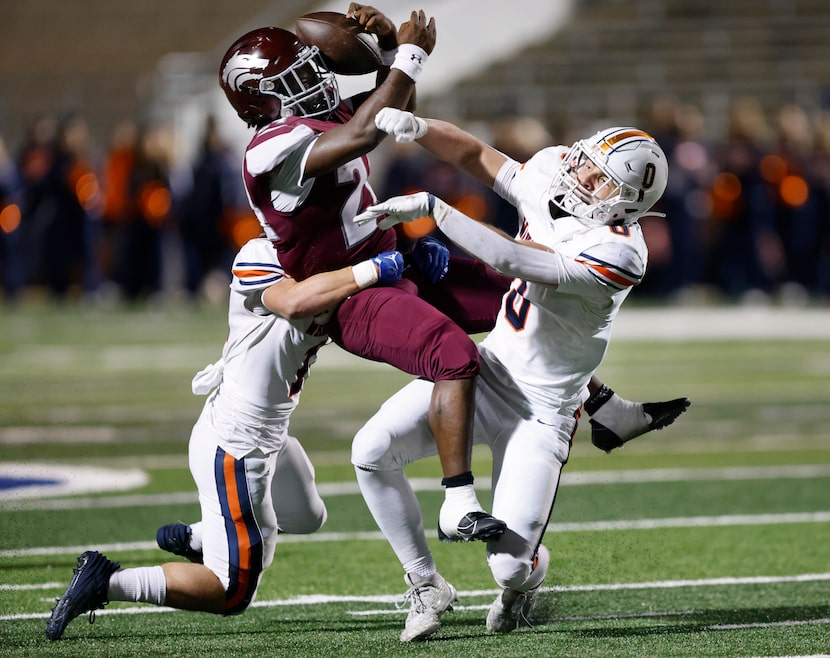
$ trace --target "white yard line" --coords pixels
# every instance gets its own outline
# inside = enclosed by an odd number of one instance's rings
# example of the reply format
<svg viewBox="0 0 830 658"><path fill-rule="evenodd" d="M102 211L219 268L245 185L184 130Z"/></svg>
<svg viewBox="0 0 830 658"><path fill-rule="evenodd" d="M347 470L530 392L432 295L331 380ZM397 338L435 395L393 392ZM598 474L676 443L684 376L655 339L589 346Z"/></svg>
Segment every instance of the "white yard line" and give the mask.
<svg viewBox="0 0 830 658"><path fill-rule="evenodd" d="M667 482L761 480L786 478L791 479L808 479L830 477L830 464L816 465L802 465L758 467L687 468L598 471L563 471L561 486L572 486L606 484L627 484ZM19 511L87 509L191 504L198 501L196 491L160 494L126 495L111 497L98 497L8 500L0 502L0 510ZM343 495L359 495L357 484L353 482L318 483L318 488L323 498ZM438 478L412 478L410 482L416 491L440 491L441 487ZM478 489L485 490L490 488L491 480L485 476L477 479Z"/></svg>
<svg viewBox="0 0 830 658"><path fill-rule="evenodd" d="M632 530L649 530L665 528L715 527L757 525L812 523L830 523L830 510L817 512L744 515L729 515L583 522L563 523L553 523L548 530L549 535L565 532L586 532ZM55 546L0 550L0 558L10 558L53 555L70 555L79 554L87 550L95 550L108 553L120 551L157 550L157 544L151 541L91 545ZM316 533L309 535L283 535L279 538L280 543L304 543L385 540L380 531L367 531L365 532L346 532Z"/></svg>
<svg viewBox="0 0 830 658"><path fill-rule="evenodd" d="M781 339L800 339L826 340L830 333L830 314L825 307L804 308L747 306L693 307L663 307L645 308L623 308L614 322L614 340L656 340L661 341L694 340L698 341L735 339L742 341Z"/></svg>
<svg viewBox="0 0 830 658"><path fill-rule="evenodd" d="M675 580L634 583L615 583L566 586L543 587L540 592L578 592L665 589L674 589L690 587L751 586L762 584L795 583L830 581L830 573L789 575L785 576L731 577L694 580ZM316 594L274 600L256 601L250 606L259 608L288 607L345 603L394 604L402 599L399 594L389 595L348 596ZM664 612L648 612L640 614L586 616L554 618L548 621L576 621L609 620L620 618L675 616L689 614L695 611L668 611ZM755 628L809 624L830 624L830 619L822 619L784 621L765 623L725 625L711 625L706 628L713 630L727 630L743 628ZM113 608L97 611L95 615L123 615L174 612L173 608L152 606ZM408 610L395 608L378 610L352 610L347 613L357 616L364 616L394 614L403 615ZM31 619L47 619L50 613L0 614L0 621L9 621ZM501 590L497 589L458 591L460 598L493 597ZM453 606L458 610L473 610L484 609L490 605L473 605L469 606Z"/></svg>

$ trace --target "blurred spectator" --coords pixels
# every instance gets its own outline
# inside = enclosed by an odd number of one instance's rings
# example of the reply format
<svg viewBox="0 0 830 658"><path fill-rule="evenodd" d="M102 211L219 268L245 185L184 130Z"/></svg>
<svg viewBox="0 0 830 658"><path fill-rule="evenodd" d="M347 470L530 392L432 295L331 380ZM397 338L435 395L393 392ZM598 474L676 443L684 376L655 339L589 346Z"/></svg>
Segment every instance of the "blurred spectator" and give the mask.
<svg viewBox="0 0 830 658"><path fill-rule="evenodd" d="M150 125L139 130L136 149L129 177L128 200L120 237L117 278L126 299L131 302L148 300L158 296L162 289L163 258L162 258L164 231L171 208L171 199L169 177L172 147L171 135L165 127Z"/></svg>
<svg viewBox="0 0 830 658"><path fill-rule="evenodd" d="M817 230L815 240L818 246L817 251L816 274L816 295L826 300L830 300L830 110L818 114L815 120L816 139L812 168L815 184L814 190L816 198Z"/></svg>
<svg viewBox="0 0 830 658"><path fill-rule="evenodd" d="M669 178L666 192L656 210L666 213L666 219L644 218L641 222L649 249L649 265L644 281L636 291L638 295L681 296L691 293L701 282L703 275L704 247L703 243L705 224L711 209L707 193L716 170L712 156L712 145L705 140L704 119L702 112L695 105L675 103L662 98L654 112L662 118L652 133L664 149L669 163ZM670 125L665 115L670 109L672 121Z"/></svg>
<svg viewBox="0 0 830 658"><path fill-rule="evenodd" d="M96 286L95 262L91 252L91 215L99 199L98 181L90 162L89 135L85 119L80 115L69 115L57 125L53 117L45 115L36 118L18 158L18 166L22 188L21 210L27 283L44 283L55 300L65 299L73 283L81 284L88 293Z"/></svg>
<svg viewBox="0 0 830 658"><path fill-rule="evenodd" d="M133 120L122 120L115 128L103 168L103 198L101 236L99 241L98 260L102 278L113 286L119 278L118 255L123 235L133 213L130 182L137 152L138 128Z"/></svg>
<svg viewBox="0 0 830 658"><path fill-rule="evenodd" d="M674 150L679 133L678 118L681 111L681 106L678 100L672 95L657 97L651 103L649 110L648 132L653 136L667 155Z"/></svg>
<svg viewBox="0 0 830 658"><path fill-rule="evenodd" d="M213 270L228 271L235 253L230 237L232 218L240 196L241 180L235 162L221 136L214 116L209 116L206 121L205 129L197 159L192 168L192 180L190 188L182 199L178 214L179 226L184 258L185 288L191 299L196 299L208 273Z"/></svg>
<svg viewBox="0 0 830 658"><path fill-rule="evenodd" d="M740 99L732 106L726 144L722 144L716 157L719 170L712 183L712 211L710 219L707 249L708 281L729 298L736 300L767 299L786 274L786 264L783 245L777 230L773 208L774 200L771 189L761 175L761 161L769 152L770 130L762 109L756 99Z"/></svg>
<svg viewBox="0 0 830 658"><path fill-rule="evenodd" d="M164 265L163 250L181 259L184 291L191 297L210 300L226 292L225 281L213 281L210 273L223 271L238 246L259 233L259 224L250 212L240 179L213 117L207 117L198 153L176 186L175 206L171 189L172 136L165 126L149 126L140 131L133 121L124 121L115 129L99 187L84 117L71 114L59 123L52 115L35 116L14 162L6 155L0 139L0 275L6 301L15 300L26 286L46 286L53 299L64 299L74 287L92 295L105 279L128 301L143 301L162 292ZM648 272L635 294L695 301L698 291L730 301L830 300L830 111L809 114L791 103L766 114L756 99L738 99L732 106L726 139L716 142L707 138L706 118L698 107L669 97L655 99L646 129L657 138L669 158L669 184L658 210L667 218L644 218L641 222L650 251ZM518 223L514 210L493 193L448 165L436 161L416 145L391 143L388 163L376 172L380 198L429 188L466 213L515 235ZM481 127L495 147L521 162L556 140L538 120L510 116ZM443 237L428 217L401 228L401 248L428 232Z"/></svg>
<svg viewBox="0 0 830 658"><path fill-rule="evenodd" d="M20 229L24 280L27 286L40 282L43 256L41 252L42 236L51 220L53 203L49 199L47 181L56 159L55 144L57 129L57 123L53 115L43 114L34 117L28 126L23 143L17 155L16 167L19 175L21 224Z"/></svg>
<svg viewBox="0 0 830 658"><path fill-rule="evenodd" d="M98 242L100 238L100 218L102 195L96 160L86 118L79 114L73 114L64 120L59 132L60 141L59 145L67 167L67 182L73 201L70 205L76 213L81 224L81 232L82 248L80 257L81 283L85 296L89 298L95 294L101 282L98 254Z"/></svg>
<svg viewBox="0 0 830 658"><path fill-rule="evenodd" d="M775 189L775 216L776 226L782 241L787 264L786 277L789 295L795 293L802 298L816 289L816 264L818 260L818 249L817 180L813 170L814 144L811 122L806 112L797 106L789 104L779 108L776 118L776 130L777 140L774 152L764 158L762 162L762 175Z"/></svg>
<svg viewBox="0 0 830 658"><path fill-rule="evenodd" d="M21 216L17 170L11 158L6 149L5 142L0 137L0 261L2 284L5 300L11 302L16 300L24 284L23 265L21 257Z"/></svg>

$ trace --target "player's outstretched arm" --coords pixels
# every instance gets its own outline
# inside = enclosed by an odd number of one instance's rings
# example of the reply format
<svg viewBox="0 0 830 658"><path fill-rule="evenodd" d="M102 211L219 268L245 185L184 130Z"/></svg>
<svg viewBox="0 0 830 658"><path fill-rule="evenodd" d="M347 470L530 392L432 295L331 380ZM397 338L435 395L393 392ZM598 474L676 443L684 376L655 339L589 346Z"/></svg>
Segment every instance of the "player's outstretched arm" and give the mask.
<svg viewBox="0 0 830 658"><path fill-rule="evenodd" d="M434 119L425 119L395 108L385 107L375 115L375 124L379 129L392 136L399 142L410 142L415 140L436 157L463 170L485 185L492 187L500 169L508 161L508 157L471 134L450 123Z"/></svg>
<svg viewBox="0 0 830 658"><path fill-rule="evenodd" d="M393 283L399 279L404 269L403 255L396 251L389 251L352 266L329 272L317 274L301 281L286 278L265 289L262 296L263 304L272 312L288 319L312 317L332 308L347 297L371 285Z"/></svg>
<svg viewBox="0 0 830 658"><path fill-rule="evenodd" d="M589 280L590 273L586 267L579 265L573 260L533 242L515 240L500 230L477 221L461 213L430 193L420 192L415 194L395 197L369 207L355 217L355 223L362 224L376 220L380 228L384 229L399 223L409 222L423 216L432 217L443 234L471 255L506 275L553 286L568 280L584 279Z"/></svg>

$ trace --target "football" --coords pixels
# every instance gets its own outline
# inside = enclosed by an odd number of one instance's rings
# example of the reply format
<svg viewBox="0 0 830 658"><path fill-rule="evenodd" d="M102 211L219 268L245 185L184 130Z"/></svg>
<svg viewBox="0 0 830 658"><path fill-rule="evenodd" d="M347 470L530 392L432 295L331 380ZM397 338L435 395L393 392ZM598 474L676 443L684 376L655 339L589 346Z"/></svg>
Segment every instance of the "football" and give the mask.
<svg viewBox="0 0 830 658"><path fill-rule="evenodd" d="M319 48L324 62L330 71L344 75L360 75L373 72L379 68L381 60L380 49L374 36L364 30L362 26L355 20L337 12L321 11L307 14L296 19L296 34L300 41L306 45L314 45Z"/></svg>

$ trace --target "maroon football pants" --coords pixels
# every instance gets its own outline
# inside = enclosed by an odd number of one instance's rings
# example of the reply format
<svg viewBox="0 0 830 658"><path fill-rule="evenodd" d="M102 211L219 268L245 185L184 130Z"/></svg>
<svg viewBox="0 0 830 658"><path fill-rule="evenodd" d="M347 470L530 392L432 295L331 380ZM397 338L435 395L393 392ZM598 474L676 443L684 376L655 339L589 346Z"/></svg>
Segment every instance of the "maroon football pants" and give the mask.
<svg viewBox="0 0 830 658"><path fill-rule="evenodd" d="M412 268L397 284L365 289L345 300L338 309L329 328L332 339L346 351L368 359L387 363L409 374L432 381L464 379L476 376L479 369L478 353L474 343L467 334L487 331L493 327L502 296L509 286L510 279L498 274L478 261L465 258L452 257L447 276L437 284L430 284Z"/></svg>

